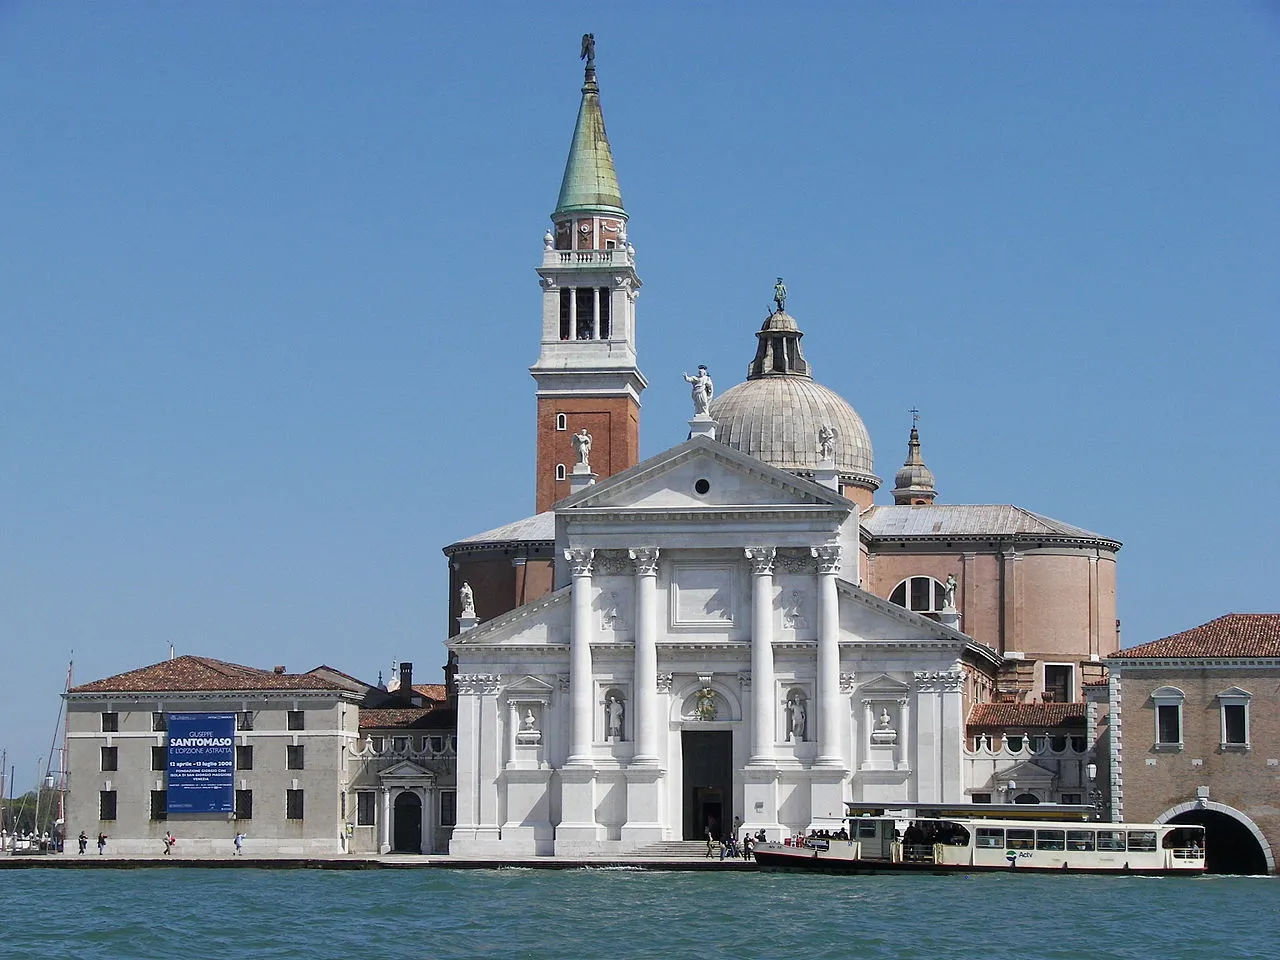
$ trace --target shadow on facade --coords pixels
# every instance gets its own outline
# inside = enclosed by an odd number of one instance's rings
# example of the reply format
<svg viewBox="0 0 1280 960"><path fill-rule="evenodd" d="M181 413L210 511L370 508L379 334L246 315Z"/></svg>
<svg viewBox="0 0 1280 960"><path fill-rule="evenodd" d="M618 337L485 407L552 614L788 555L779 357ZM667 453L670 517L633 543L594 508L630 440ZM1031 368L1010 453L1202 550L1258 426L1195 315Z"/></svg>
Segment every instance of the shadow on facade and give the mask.
<svg viewBox="0 0 1280 960"><path fill-rule="evenodd" d="M1194 810L1184 812L1170 818L1168 822L1202 825L1205 829L1206 865L1207 872L1218 874L1255 875L1267 873L1267 861L1265 853L1259 842L1246 825L1228 814L1212 810Z"/></svg>

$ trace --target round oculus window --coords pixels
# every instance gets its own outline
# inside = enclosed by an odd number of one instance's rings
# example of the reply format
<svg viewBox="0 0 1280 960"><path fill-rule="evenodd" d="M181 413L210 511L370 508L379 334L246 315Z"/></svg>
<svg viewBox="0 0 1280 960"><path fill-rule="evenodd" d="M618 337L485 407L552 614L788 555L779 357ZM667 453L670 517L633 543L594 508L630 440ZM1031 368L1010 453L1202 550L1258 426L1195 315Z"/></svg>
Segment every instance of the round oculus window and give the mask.
<svg viewBox="0 0 1280 960"><path fill-rule="evenodd" d="M695 482L694 487L695 492L699 495L704 495L708 493L711 487L710 481L704 478L700 478Z"/></svg>

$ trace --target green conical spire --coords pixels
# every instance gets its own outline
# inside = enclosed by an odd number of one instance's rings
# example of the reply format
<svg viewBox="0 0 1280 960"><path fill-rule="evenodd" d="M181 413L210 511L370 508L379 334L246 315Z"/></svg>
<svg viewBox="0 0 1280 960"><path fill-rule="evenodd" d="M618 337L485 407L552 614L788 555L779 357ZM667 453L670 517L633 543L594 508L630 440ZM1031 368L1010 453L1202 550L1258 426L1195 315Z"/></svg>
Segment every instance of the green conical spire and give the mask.
<svg viewBox="0 0 1280 960"><path fill-rule="evenodd" d="M602 115L594 65L594 48L588 60L579 113L554 214L576 212L600 212L626 215Z"/></svg>

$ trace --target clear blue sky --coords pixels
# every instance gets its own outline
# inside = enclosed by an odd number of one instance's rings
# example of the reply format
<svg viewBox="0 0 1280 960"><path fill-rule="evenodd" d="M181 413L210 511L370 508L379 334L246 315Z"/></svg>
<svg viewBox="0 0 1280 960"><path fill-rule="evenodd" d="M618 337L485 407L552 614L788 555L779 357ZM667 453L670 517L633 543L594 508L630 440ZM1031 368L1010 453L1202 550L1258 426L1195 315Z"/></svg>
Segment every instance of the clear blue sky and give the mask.
<svg viewBox="0 0 1280 960"><path fill-rule="evenodd" d="M80 683L186 652L298 671L325 662L373 680L394 658L413 659L422 680L439 679L446 610L443 544L533 512L533 384L540 306L535 267L578 107L580 33L595 31L603 102L645 287L638 304L645 396L641 452L648 456L684 439L688 400L679 372L706 362L723 390L743 377L776 275L785 276L817 378L847 397L870 427L882 478L902 463L911 406L920 407L924 451L945 502L1011 502L1121 539L1120 604L1126 645L1157 638L1229 611L1276 611L1280 512L1276 505L1280 283L1280 8L1275 3L655 4L9 3L0 4L0 88L7 94L0 150L0 457L1 742L15 754L21 788L48 747L69 652Z"/></svg>

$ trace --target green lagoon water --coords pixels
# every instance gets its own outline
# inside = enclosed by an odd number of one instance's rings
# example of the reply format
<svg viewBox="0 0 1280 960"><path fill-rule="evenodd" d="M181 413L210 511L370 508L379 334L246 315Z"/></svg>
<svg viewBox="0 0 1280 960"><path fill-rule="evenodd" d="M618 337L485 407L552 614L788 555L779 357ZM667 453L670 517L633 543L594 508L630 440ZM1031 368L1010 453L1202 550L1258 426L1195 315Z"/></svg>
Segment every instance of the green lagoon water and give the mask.
<svg viewBox="0 0 1280 960"><path fill-rule="evenodd" d="M1076 876L829 877L779 874L654 872L633 870L408 870L352 872L297 870L151 868L135 870L32 869L0 872L0 958L309 958L504 958L892 958L1009 960L1127 958L1162 960L1280 959L1280 881L1267 878L1103 878Z"/></svg>

